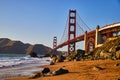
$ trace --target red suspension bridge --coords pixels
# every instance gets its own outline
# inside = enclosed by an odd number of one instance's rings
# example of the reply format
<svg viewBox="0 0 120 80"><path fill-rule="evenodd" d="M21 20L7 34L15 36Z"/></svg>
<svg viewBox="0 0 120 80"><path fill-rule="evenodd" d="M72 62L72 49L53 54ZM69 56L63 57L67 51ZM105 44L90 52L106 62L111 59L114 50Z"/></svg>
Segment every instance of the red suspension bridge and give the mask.
<svg viewBox="0 0 120 80"><path fill-rule="evenodd" d="M100 28L99 25L97 25L95 30L91 30L90 27L87 26L85 22L84 22L76 11L77 10L69 10L69 16L68 16L64 32L62 37L61 42L60 44L57 44L57 37L54 37L53 42L53 51L56 51L56 49L63 47L67 45L68 45L68 54L69 54L74 51L76 50L76 42L83 41L84 41L84 49L86 53L93 50L95 48L99 46L108 38L113 37L111 36L116 36L120 35L120 22L115 23L104 26Z"/></svg>

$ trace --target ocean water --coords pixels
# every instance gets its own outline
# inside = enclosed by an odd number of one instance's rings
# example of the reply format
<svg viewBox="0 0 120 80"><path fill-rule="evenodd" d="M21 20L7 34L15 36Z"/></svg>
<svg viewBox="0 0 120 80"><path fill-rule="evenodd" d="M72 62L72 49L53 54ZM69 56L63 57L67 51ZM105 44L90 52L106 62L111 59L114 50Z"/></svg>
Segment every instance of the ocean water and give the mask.
<svg viewBox="0 0 120 80"><path fill-rule="evenodd" d="M41 69L40 66L47 65L51 64L50 63L50 59L49 57L41 58L34 58L27 56L24 54L0 54L0 80L3 80L7 78L22 76L29 76L34 75L32 74L36 71L41 71L42 67Z"/></svg>
<svg viewBox="0 0 120 80"><path fill-rule="evenodd" d="M8 53L0 53L0 58L5 57L25 57L27 55L25 54L20 54Z"/></svg>

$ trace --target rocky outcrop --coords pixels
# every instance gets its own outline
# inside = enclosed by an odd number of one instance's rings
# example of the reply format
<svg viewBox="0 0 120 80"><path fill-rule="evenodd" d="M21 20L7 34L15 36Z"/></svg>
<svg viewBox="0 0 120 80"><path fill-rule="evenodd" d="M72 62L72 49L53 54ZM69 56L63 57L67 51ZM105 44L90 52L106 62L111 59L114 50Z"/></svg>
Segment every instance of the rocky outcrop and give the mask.
<svg viewBox="0 0 120 80"><path fill-rule="evenodd" d="M120 59L120 36L115 36L117 37L112 37L107 39L105 43L102 43L104 44L100 47L96 48L91 52L90 51L90 56L91 54L94 59L102 59L100 58L105 59L109 59L107 58L112 59Z"/></svg>
<svg viewBox="0 0 120 80"><path fill-rule="evenodd" d="M44 55L50 53L52 49L48 47L41 44L37 44L33 45L29 44L26 44L20 41L14 41L7 38L0 38L0 53L19 53L17 54L24 53L28 53L35 52L35 53Z"/></svg>
<svg viewBox="0 0 120 80"><path fill-rule="evenodd" d="M37 73L34 75L30 77L29 78L29 79L33 79L41 77L52 76L54 76L68 73L70 72L66 69L60 68L54 71L52 71L48 68L44 68L42 71L42 72Z"/></svg>
<svg viewBox="0 0 120 80"><path fill-rule="evenodd" d="M84 59L85 53L85 51L83 50L77 49L79 50L77 50L73 52L65 58L67 59L65 60L72 61L75 60L73 61L78 61Z"/></svg>
<svg viewBox="0 0 120 80"><path fill-rule="evenodd" d="M33 52L31 52L26 55L29 55L31 57L38 57L37 53Z"/></svg>
<svg viewBox="0 0 120 80"><path fill-rule="evenodd" d="M61 55L51 55L51 65L54 65L54 63L61 62L63 62L65 59L65 57Z"/></svg>
<svg viewBox="0 0 120 80"><path fill-rule="evenodd" d="M116 51L116 56L115 54L116 59L120 59L120 50L118 51Z"/></svg>

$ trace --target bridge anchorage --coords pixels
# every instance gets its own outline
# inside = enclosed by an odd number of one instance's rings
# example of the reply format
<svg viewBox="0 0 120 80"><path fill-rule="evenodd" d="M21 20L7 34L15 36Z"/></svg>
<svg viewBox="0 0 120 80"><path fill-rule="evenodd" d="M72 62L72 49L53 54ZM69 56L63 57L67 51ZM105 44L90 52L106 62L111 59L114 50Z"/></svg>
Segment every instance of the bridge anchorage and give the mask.
<svg viewBox="0 0 120 80"><path fill-rule="evenodd" d="M106 39L111 37L120 35L120 22L115 23L104 26L100 28L100 27L101 26L97 25L95 30L90 30L90 29L80 17L76 11L77 10L69 10L69 14L67 22L67 25L66 25L68 29L65 28L64 33L63 32L64 36L66 31L67 33L67 40L65 40L59 44L57 46L57 37L54 37L53 42L53 51L57 51L55 50L64 46L68 45L68 55L72 52L76 50L76 42L84 41L84 49L86 53L90 52L91 51L95 48L100 46L104 43ZM81 22L79 26L79 23L77 21L79 20L76 18L79 18ZM79 33L80 31L81 33L77 35L77 33Z"/></svg>

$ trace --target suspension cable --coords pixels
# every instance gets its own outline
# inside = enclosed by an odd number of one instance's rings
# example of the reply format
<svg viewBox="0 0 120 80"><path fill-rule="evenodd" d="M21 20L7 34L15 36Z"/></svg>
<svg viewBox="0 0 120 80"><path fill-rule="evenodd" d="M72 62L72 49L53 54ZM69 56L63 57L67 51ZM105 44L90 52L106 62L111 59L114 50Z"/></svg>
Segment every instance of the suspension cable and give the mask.
<svg viewBox="0 0 120 80"><path fill-rule="evenodd" d="M83 28L78 24L78 21L77 23L78 27L84 32L85 32Z"/></svg>
<svg viewBox="0 0 120 80"><path fill-rule="evenodd" d="M64 31L61 38L60 42L62 42L63 38L65 35L66 29L67 29L68 17L67 18L65 26Z"/></svg>
<svg viewBox="0 0 120 80"><path fill-rule="evenodd" d="M79 15L78 12L77 14L79 18L82 22L89 30L90 31L91 30L88 26L82 19Z"/></svg>

